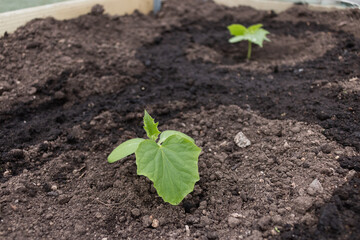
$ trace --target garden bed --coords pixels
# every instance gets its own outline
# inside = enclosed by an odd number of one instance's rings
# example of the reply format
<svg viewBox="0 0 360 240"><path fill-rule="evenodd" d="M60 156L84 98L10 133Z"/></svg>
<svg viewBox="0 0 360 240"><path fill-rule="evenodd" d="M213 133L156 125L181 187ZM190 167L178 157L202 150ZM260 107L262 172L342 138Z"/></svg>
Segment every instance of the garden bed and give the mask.
<svg viewBox="0 0 360 240"><path fill-rule="evenodd" d="M330 12L312 12L305 6L296 6L279 14L269 11L259 11L248 7L228 8L208 1L192 0L177 1L168 0L157 16L136 13L120 17L104 15L99 10L72 20L58 21L51 18L32 21L15 32L0 39L0 157L1 188L0 237L7 239L125 239L250 239L273 238L296 239L358 239L360 215L360 97L360 14L358 10L346 10ZM174 206L163 202L147 179L136 175L135 157L129 157L119 163L107 164L106 157L120 142L135 137L143 137L142 120L144 108L161 124L160 130L175 129L192 136L203 150L199 160L200 181L180 205ZM225 27L233 23L251 24L262 23L271 34L263 49L254 47L251 62L245 61L247 43L228 44L229 34ZM239 148L233 139L240 130L251 140L251 146Z"/></svg>

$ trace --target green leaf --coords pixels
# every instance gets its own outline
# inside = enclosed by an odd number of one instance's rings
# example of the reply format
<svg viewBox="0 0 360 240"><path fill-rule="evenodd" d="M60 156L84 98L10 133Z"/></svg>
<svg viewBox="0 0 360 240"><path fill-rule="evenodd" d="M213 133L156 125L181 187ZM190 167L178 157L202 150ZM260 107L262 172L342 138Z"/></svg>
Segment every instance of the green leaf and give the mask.
<svg viewBox="0 0 360 240"><path fill-rule="evenodd" d="M263 24L256 24L246 28L242 25L238 24L234 24L229 26L228 27L228 28L230 32L234 37L230 38L229 41L230 43L234 43L245 40L249 41L260 46L261 48L263 45L263 41L271 41L265 36L270 33L266 30L262 28Z"/></svg>
<svg viewBox="0 0 360 240"><path fill-rule="evenodd" d="M248 40L243 36L236 36L229 39L229 41L230 43L234 43L239 42L243 40Z"/></svg>
<svg viewBox="0 0 360 240"><path fill-rule="evenodd" d="M247 30L250 32L254 32L259 29L262 28L263 25L261 24L257 24L249 26Z"/></svg>
<svg viewBox="0 0 360 240"><path fill-rule="evenodd" d="M141 142L142 142L146 139L139 138L135 138L124 142L114 149L108 157L108 162L111 163L115 162L132 154L135 153L136 150Z"/></svg>
<svg viewBox="0 0 360 240"><path fill-rule="evenodd" d="M251 41L251 42L256 44L260 46L261 47L263 46L263 42L264 40L269 41L271 41L265 36L270 33L269 32L263 29L259 29L255 31L256 32L246 34L247 40Z"/></svg>
<svg viewBox="0 0 360 240"><path fill-rule="evenodd" d="M161 146L150 140L146 140L141 143L135 153L136 154L137 174L146 176L153 182L159 196L162 197L165 202L168 202L173 205L179 204L184 198L188 194L194 189L195 183L199 180L198 165L198 159L201 149L188 139L179 136L176 134L168 137Z"/></svg>
<svg viewBox="0 0 360 240"><path fill-rule="evenodd" d="M227 27L230 32L230 34L234 36L243 35L247 29L246 28L246 27L240 24L232 24Z"/></svg>
<svg viewBox="0 0 360 240"><path fill-rule="evenodd" d="M156 140L161 132L159 131L157 127L159 123L155 123L153 118L149 115L147 111L145 109L144 119L143 117L144 124L144 128L146 132L148 137L153 140L156 141Z"/></svg>
<svg viewBox="0 0 360 240"><path fill-rule="evenodd" d="M177 135L186 139L187 139L192 142L195 143L194 139L193 139L187 135L181 132L173 130L167 130L163 132L162 132L160 136L160 138L158 144L160 144L164 142L167 138L173 135Z"/></svg>

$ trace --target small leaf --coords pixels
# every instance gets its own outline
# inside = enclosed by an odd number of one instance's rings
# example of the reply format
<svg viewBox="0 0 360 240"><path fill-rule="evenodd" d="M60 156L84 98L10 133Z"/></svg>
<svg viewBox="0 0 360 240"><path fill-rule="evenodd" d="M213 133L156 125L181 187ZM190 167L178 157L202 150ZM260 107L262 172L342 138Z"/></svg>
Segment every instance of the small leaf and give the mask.
<svg viewBox="0 0 360 240"><path fill-rule="evenodd" d="M140 143L144 141L145 139L140 138L136 138L124 142L114 149L108 157L108 162L111 163L115 162L132 154L136 151Z"/></svg>
<svg viewBox="0 0 360 240"><path fill-rule="evenodd" d="M159 131L157 127L159 123L155 123L153 118L149 115L147 111L145 109L144 119L143 117L144 124L144 128L146 132L148 137L153 140L155 141L158 137L158 136L161 132Z"/></svg>
<svg viewBox="0 0 360 240"><path fill-rule="evenodd" d="M194 144L194 143L187 139L175 134L168 137L161 146L150 140L146 140L141 143L135 153L136 154L137 174L146 176L153 182L159 196L162 197L165 202L168 202L173 205L178 205L184 198L188 194L193 191L195 183L199 180L198 165L198 159L201 149Z"/></svg>
<svg viewBox="0 0 360 240"><path fill-rule="evenodd" d="M232 24L227 27L230 32L230 34L234 36L243 35L247 29L246 28L246 27L240 24Z"/></svg>
<svg viewBox="0 0 360 240"><path fill-rule="evenodd" d="M265 36L270 33L269 32L263 29L259 29L254 32L255 33L249 34L247 35L249 40L254 43L260 46L261 47L263 46L263 42L264 40L269 41L271 41Z"/></svg>
<svg viewBox="0 0 360 240"><path fill-rule="evenodd" d="M230 44L231 43L235 43L243 40L248 40L243 36L236 36L229 39Z"/></svg>
<svg viewBox="0 0 360 240"><path fill-rule="evenodd" d="M247 30L250 32L254 32L259 29L264 25L261 24L257 24L249 26Z"/></svg>
<svg viewBox="0 0 360 240"><path fill-rule="evenodd" d="M187 139L192 142L195 143L194 139L193 139L187 135L181 132L173 130L167 130L163 132L162 132L160 136L160 138L158 144L160 144L164 142L167 138L173 135L177 135L186 139Z"/></svg>
<svg viewBox="0 0 360 240"><path fill-rule="evenodd" d="M260 46L261 48L263 45L263 41L271 41L265 36L270 33L266 30L262 28L263 24L256 24L251 26L247 28L242 25L238 24L234 24L229 26L228 27L228 28L233 36L235 37L230 38L229 41L230 43L234 43L245 40L249 41Z"/></svg>

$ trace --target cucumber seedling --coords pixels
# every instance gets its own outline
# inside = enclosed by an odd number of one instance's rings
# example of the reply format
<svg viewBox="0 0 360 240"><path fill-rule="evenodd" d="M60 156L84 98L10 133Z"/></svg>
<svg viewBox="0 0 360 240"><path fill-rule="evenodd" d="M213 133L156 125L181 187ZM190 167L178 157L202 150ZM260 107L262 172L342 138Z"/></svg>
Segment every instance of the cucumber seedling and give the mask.
<svg viewBox="0 0 360 240"><path fill-rule="evenodd" d="M245 40L249 41L248 42L248 48L247 59L251 59L252 43L259 45L261 47L263 46L263 42L264 40L269 41L271 41L265 36L270 33L266 30L262 28L263 24L259 24L251 25L251 26L247 28L244 26L240 24L232 24L227 27L230 32L230 34L234 36L235 37L230 38L229 41L231 43L236 43Z"/></svg>
<svg viewBox="0 0 360 240"><path fill-rule="evenodd" d="M136 157L137 174L146 176L152 181L159 196L165 201L173 205L178 205L184 199L186 195L193 191L195 183L199 181L198 164L198 160L201 150L195 143L193 139L185 134L174 130L168 130L161 133L157 127L158 125L145 109L144 119L144 126L148 139L138 138L131 139L122 143L116 148L112 152L108 157L108 162L113 163L134 153Z"/></svg>

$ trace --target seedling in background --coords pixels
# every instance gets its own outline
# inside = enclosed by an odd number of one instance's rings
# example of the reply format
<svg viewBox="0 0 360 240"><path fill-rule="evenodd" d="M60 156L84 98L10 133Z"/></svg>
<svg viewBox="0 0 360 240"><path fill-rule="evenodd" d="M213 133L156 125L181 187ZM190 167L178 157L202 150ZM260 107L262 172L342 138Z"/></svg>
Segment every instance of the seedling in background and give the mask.
<svg viewBox="0 0 360 240"><path fill-rule="evenodd" d="M201 150L195 143L193 139L185 134L174 130L168 130L161 133L157 127L158 125L145 109L145 114L143 119L144 123L144 128L149 139L136 138L126 141L118 146L108 157L108 162L113 163L134 153L136 157L137 174L146 176L152 181L159 196L165 201L173 205L178 205L184 199L186 195L193 191L195 183L199 181L198 164L198 160ZM159 135L159 140L157 141Z"/></svg>
<svg viewBox="0 0 360 240"><path fill-rule="evenodd" d="M245 40L249 41L248 42L248 48L247 59L251 59L252 43L259 45L261 47L263 46L263 42L264 40L269 41L271 41L265 36L270 33L266 30L262 28L263 24L259 24L253 25L247 28L244 26L240 24L233 24L227 27L230 32L230 34L234 36L230 39L229 40L230 43L236 43Z"/></svg>

